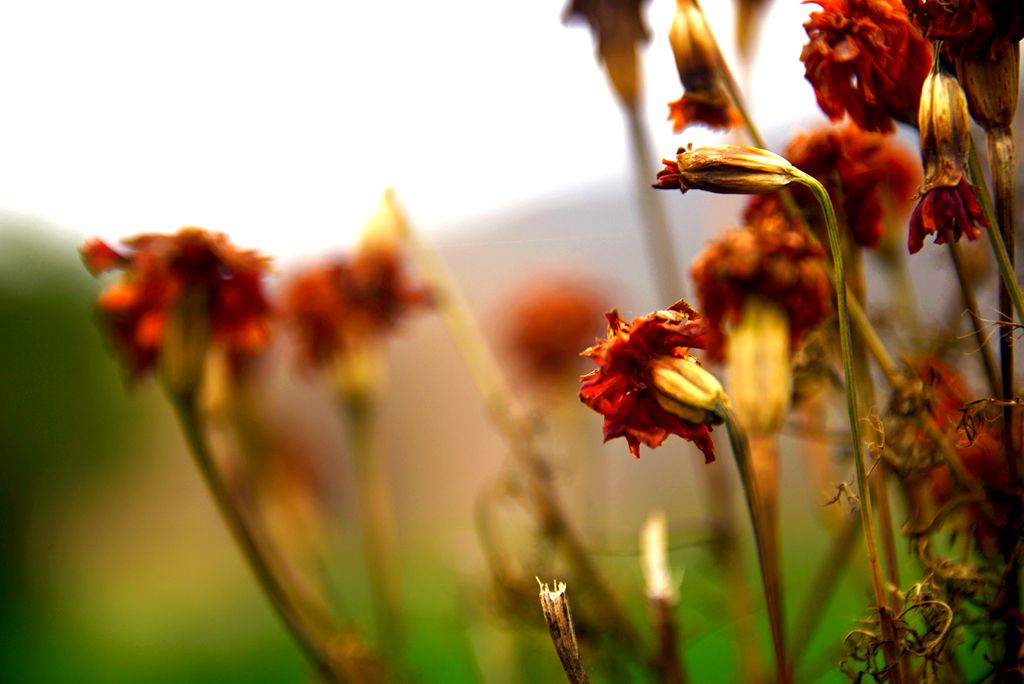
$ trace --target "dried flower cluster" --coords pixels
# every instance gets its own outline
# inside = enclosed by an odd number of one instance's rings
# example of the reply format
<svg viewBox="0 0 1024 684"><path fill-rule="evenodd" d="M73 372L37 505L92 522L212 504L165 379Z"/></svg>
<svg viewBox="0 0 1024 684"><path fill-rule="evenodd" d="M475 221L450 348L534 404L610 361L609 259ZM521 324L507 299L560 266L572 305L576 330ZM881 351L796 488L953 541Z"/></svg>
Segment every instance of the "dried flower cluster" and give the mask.
<svg viewBox="0 0 1024 684"><path fill-rule="evenodd" d="M832 313L831 285L824 266L825 249L818 243L810 240L804 232L789 228L782 220L760 222L749 226L728 231L705 248L693 263L692 273L703 312L709 320L707 349L714 358L723 358L725 354L723 327L738 321L748 298L757 297L774 303L786 312L789 322L791 348L796 349L807 331L821 322Z"/></svg>
<svg viewBox="0 0 1024 684"><path fill-rule="evenodd" d="M523 286L515 289L502 309L501 317L506 321L505 342L510 354L522 368L524 375L533 383L542 387L553 388L569 380L574 382L581 369L580 351L593 340L600 327L597 323L606 307L605 298L597 287L569 278L552 277L532 280Z"/></svg>
<svg viewBox="0 0 1024 684"><path fill-rule="evenodd" d="M86 265L95 275L115 269L123 272L122 279L104 290L98 302L100 313L106 328L133 377L142 376L156 366L164 346L171 317L182 316L181 325L192 329L235 354L250 354L262 348L270 339L269 306L264 294L262 281L268 267L268 260L252 251L240 250L229 243L225 235L196 228L183 228L173 235L143 234L123 241L124 249L116 249L100 239L89 240L81 250Z"/></svg>
<svg viewBox="0 0 1024 684"><path fill-rule="evenodd" d="M638 457L641 443L653 448L661 445L669 435L674 434L695 443L709 462L714 460L715 452L709 425L717 421L714 413L716 406L726 400L719 384L689 353L691 348L704 348L706 341L706 323L686 302L680 301L665 310L657 311L628 323L615 310L607 314L609 336L584 352L599 368L581 378L580 398L587 405L604 416L604 440L625 437L633 457Z"/></svg>
<svg viewBox="0 0 1024 684"><path fill-rule="evenodd" d="M821 182L836 201L841 226L856 245L869 248L876 248L884 233L887 215L905 215L910 207L921 177L920 165L904 147L888 136L863 131L855 126L849 124L796 134L783 154L792 164ZM784 212L777 194L751 198L744 217L748 223L780 215ZM802 187L794 187L792 192L806 222L820 235L824 234L820 208L810 191Z"/></svg>
<svg viewBox="0 0 1024 684"><path fill-rule="evenodd" d="M893 129L893 120L912 124L916 121L921 88L932 62L930 46L908 19L905 7L897 0L813 0L822 10L813 13L805 26L809 39L800 56L806 67L806 78L813 85L819 106L832 120L840 120L845 112L861 129L886 133Z"/></svg>

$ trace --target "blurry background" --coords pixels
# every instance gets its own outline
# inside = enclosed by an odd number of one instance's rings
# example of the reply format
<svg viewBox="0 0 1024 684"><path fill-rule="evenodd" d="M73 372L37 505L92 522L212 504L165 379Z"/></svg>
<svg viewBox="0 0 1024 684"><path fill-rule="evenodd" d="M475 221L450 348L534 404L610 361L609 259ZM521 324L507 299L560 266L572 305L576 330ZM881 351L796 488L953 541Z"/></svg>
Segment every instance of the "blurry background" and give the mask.
<svg viewBox="0 0 1024 684"><path fill-rule="evenodd" d="M600 281L608 301L629 317L656 307L632 196L624 121L597 66L590 32L561 24L561 3L488 3L454 0L442 3L289 3L181 2L5 3L0 12L0 320L0 680L15 682L299 682L305 666L248 575L188 458L167 407L152 382L128 386L95 326L92 302L100 287L80 265L75 248L90 234L109 238L194 225L227 232L235 243L276 256L279 272L348 244L372 212L384 187L395 187L414 224L438 244L497 349L508 295L535 275L565 270ZM493 613L470 516L476 496L501 472L504 452L440 323L428 313L408 323L392 346L385 408L388 456L397 501L414 664L425 681L522 681L555 681L560 675L538 611L535 632L524 635ZM697 682L729 681L733 675L727 636L707 609L721 598L695 528L700 497L692 490L698 451L678 442L633 462L622 442L600 446L600 418L574 403L571 399L552 420L552 439L575 444L571 460L555 465L620 594L641 610L635 534L650 510L668 510L682 590L689 665ZM336 525L326 532L333 583L349 614L366 626L370 614L343 442L320 380L287 370L292 354L284 340L271 354L286 370L267 371L277 391L262 407L272 428L312 435L301 447L317 454ZM809 6L783 0L768 14L756 60L743 76L755 116L780 147L790 130L820 120L799 59ZM647 15L654 39L646 53L647 113L658 156L714 137L699 128L673 137L664 105L681 94L666 36L675 3L654 0ZM673 223L680 264L689 264L707 236L736 221L737 200L658 193ZM796 467L785 472L798 492L783 513L793 551L819 549L823 532L806 511L811 497ZM832 610L833 628L815 647L831 646L862 609L866 586L856 580ZM732 5L718 0L704 3L710 21L731 55ZM786 558L795 601L813 565L795 552ZM925 271L934 255L924 254L913 266ZM927 303L937 311L949 302L938 296Z"/></svg>

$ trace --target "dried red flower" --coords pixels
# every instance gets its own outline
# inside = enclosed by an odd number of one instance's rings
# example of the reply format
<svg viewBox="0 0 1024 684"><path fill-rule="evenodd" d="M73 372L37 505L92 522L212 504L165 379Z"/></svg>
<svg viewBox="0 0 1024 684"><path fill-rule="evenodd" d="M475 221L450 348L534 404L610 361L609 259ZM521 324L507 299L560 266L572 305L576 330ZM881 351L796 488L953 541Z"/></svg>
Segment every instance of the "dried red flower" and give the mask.
<svg viewBox="0 0 1024 684"><path fill-rule="evenodd" d="M916 123L921 87L931 65L931 47L909 20L900 0L805 0L821 6L821 11L812 13L804 27L810 39L801 54L807 80L813 85L820 109L832 120L841 119L845 111L861 129L886 133L893 129L893 119L910 124Z"/></svg>
<svg viewBox="0 0 1024 684"><path fill-rule="evenodd" d="M863 131L855 126L847 124L795 135L783 153L794 165L815 178L824 185L836 206L841 225L858 245L872 249L878 245L884 232L886 209L903 216L910 209L921 179L921 164L911 152L888 136ZM820 235L824 235L825 229L819 206L811 191L799 185L790 189L808 224ZM745 221L756 222L759 216L773 216L780 212L778 197L766 196L752 199L745 214Z"/></svg>
<svg viewBox="0 0 1024 684"><path fill-rule="evenodd" d="M939 359L929 358L921 362L918 372L929 401L929 410L939 427L953 438L955 452L967 475L973 478L990 494L1006 492L1008 484L1005 460L1005 451L1002 445L1001 428L997 422L976 421L971 434L957 434L964 408L971 396L970 388L957 371ZM911 489L917 505L928 502L934 507L940 507L953 501L960 493L947 466L939 465L927 471L926 476ZM963 510L972 529L978 550L989 557L997 553L998 528L976 503L963 504ZM998 497L992 497L989 508L997 515L1005 515L1005 506L999 505Z"/></svg>
<svg viewBox="0 0 1024 684"><path fill-rule="evenodd" d="M824 266L825 251L821 244L811 240L803 231L788 228L786 222L780 218L725 232L721 238L709 244L693 263L692 273L701 307L709 321L707 347L712 358L721 359L725 354L724 324L739 322L747 298L756 297L775 303L786 312L789 320L791 349L796 349L807 331L828 317L832 311L831 284Z"/></svg>
<svg viewBox="0 0 1024 684"><path fill-rule="evenodd" d="M682 299L667 310L655 312L628 323L614 310L608 314L608 336L583 353L598 364L597 369L581 377L580 400L605 417L603 431L605 441L624 436L633 456L638 457L641 443L653 448L660 446L669 435L674 434L695 443L709 462L714 460L714 444L710 435L710 423L717 422L711 412L714 401L726 401L719 385L689 353L691 347L702 348L706 340L706 328L704 319ZM678 364L685 375L680 381L689 389L688 396L682 397L656 377L665 370Z"/></svg>
<svg viewBox="0 0 1024 684"><path fill-rule="evenodd" d="M691 125L702 124L716 130L727 130L743 122L726 91L714 37L696 0L677 0L677 9L670 31L670 40L680 80L686 93L678 100L669 104L669 120L673 122L673 131L678 133Z"/></svg>
<svg viewBox="0 0 1024 684"><path fill-rule="evenodd" d="M593 340L600 327L594 325L606 307L605 298L596 287L575 279L560 277L547 277L530 281L526 286L515 288L503 309L502 318L508 322L505 332L505 343L512 357L518 361L528 379L541 386L551 386L576 377L582 369L579 351Z"/></svg>
<svg viewBox="0 0 1024 684"><path fill-rule="evenodd" d="M185 299L199 303L201 310L188 309L186 316L201 315L204 320L188 319L181 321L182 326L209 329L209 342L221 345L234 354L250 354L260 349L269 341L268 305L263 292L263 277L270 261L252 251L239 250L222 234L188 226L173 234L144 234L122 241L127 250L117 250L100 239L90 239L81 249L83 260L91 272L98 274L115 269L123 270L123 278L102 292L98 302L100 314L118 352L123 356L132 377L139 377L154 368L162 352L169 320Z"/></svg>
<svg viewBox="0 0 1024 684"><path fill-rule="evenodd" d="M686 93L678 100L669 103L669 114L668 118L672 123L673 132L678 133L691 125L704 125L714 130L728 130L742 123L742 118L727 96L723 93L719 96L703 94L693 88L686 88Z"/></svg>
<svg viewBox="0 0 1024 684"><path fill-rule="evenodd" d="M588 24L597 44L597 51L615 91L623 101L629 105L635 104L639 96L639 82L637 60L637 45L648 43L649 33L641 14L641 6L645 0L572 0L562 16L564 22L584 21Z"/></svg>
<svg viewBox="0 0 1024 684"><path fill-rule="evenodd" d="M351 351L354 346L373 342L391 330L413 309L426 305L431 300L427 290L411 278L396 248L359 249L349 258L339 259L308 270L297 276L287 285L283 300L284 315L295 330L299 339L301 360L310 365L321 365L330 362L337 355Z"/></svg>
<svg viewBox="0 0 1024 684"><path fill-rule="evenodd" d="M943 48L951 57L961 54L991 58L999 52L1024 38L1024 15L1021 11L1019 0L903 0L909 16L920 31L929 41L943 41Z"/></svg>
<svg viewBox="0 0 1024 684"><path fill-rule="evenodd" d="M981 236L981 228L989 225L973 189L962 177L959 184L954 187L937 186L926 192L911 216L908 243L909 252L913 254L921 250L926 236L935 235L935 244L943 244L950 240L957 241L965 234L971 241Z"/></svg>

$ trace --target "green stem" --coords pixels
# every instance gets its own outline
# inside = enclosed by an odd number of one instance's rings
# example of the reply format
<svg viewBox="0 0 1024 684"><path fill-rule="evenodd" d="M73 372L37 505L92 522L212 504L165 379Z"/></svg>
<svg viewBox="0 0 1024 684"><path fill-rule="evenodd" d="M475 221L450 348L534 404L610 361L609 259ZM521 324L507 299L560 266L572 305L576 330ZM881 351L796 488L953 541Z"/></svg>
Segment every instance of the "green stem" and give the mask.
<svg viewBox="0 0 1024 684"><path fill-rule="evenodd" d="M786 657L782 596L781 571L777 537L770 504L765 498L753 473L749 443L746 433L739 424L734 413L724 406L717 406L716 411L724 420L742 481L755 538L772 638L778 684L789 684L792 680Z"/></svg>
<svg viewBox="0 0 1024 684"><path fill-rule="evenodd" d="M837 301L837 313L847 401L847 406L860 503L860 511L866 546L866 552L874 598L879 614L887 661L896 684L902 684L903 679L896 634L888 604L877 544L875 526L872 513L871 494L860 432L860 418L858 413L857 385L853 359L845 274L836 216L829 196L823 185L814 178L798 169L794 169L795 179L811 191L821 207L824 216L834 268L833 275Z"/></svg>
<svg viewBox="0 0 1024 684"><path fill-rule="evenodd" d="M261 588L305 656L327 682L349 682L334 661L324 628L315 628L296 606L273 567L268 543L235 504L227 487L217 470L212 454L203 435L194 393L179 394L169 391L168 395L175 410L189 449L214 499L221 514Z"/></svg>
<svg viewBox="0 0 1024 684"><path fill-rule="evenodd" d="M399 564L392 499L380 447L375 421L376 407L374 399L369 392L355 391L341 398L348 424L357 484L361 527L370 585L374 603L380 648L391 654L401 654L403 641L401 610Z"/></svg>
<svg viewBox="0 0 1024 684"><path fill-rule="evenodd" d="M999 223L994 212L991 198L985 183L980 161L974 141L972 136L969 157L969 167L972 184L976 189L989 225L986 230L996 261L1002 283L1006 289L1016 312L1018 321L1024 322L1024 297L1008 252L1007 247L999 233Z"/></svg>

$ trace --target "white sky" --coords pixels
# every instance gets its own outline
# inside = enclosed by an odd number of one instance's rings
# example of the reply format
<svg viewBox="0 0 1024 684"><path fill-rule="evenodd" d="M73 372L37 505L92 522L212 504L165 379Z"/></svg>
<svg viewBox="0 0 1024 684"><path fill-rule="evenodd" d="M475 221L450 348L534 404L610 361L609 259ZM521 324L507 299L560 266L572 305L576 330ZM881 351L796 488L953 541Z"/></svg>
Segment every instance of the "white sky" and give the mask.
<svg viewBox="0 0 1024 684"><path fill-rule="evenodd" d="M595 62L591 36L582 26L562 26L563 2L466 0L378 2L330 1L261 2L176 0L172 3L101 0L86 2L4 2L0 13L0 209L42 218L78 235L99 234L109 238L194 224L227 232L239 244L280 256L308 255L349 241L371 214L384 187L394 186L416 224L429 232L599 183L624 181L629 168L622 117ZM814 116L814 100L797 57L806 38L801 25L813 7L790 0L778 0L764 29L760 53L749 79L755 116L765 129ZM665 118L667 102L681 93L667 39L674 1L653 0L648 17L655 38L646 54L648 113L659 154L669 155L678 144L711 140L709 133L696 128L674 137ZM728 51L732 43L732 2L704 0L709 19Z"/></svg>

